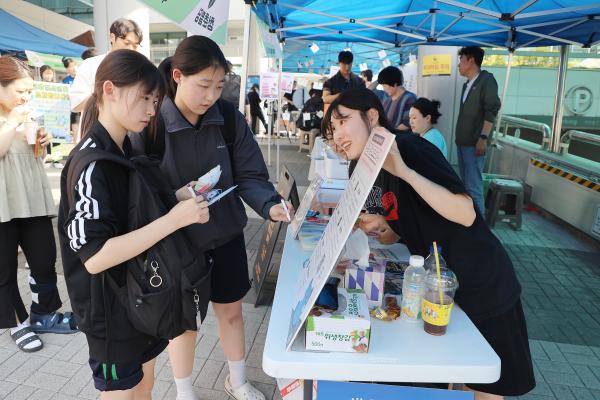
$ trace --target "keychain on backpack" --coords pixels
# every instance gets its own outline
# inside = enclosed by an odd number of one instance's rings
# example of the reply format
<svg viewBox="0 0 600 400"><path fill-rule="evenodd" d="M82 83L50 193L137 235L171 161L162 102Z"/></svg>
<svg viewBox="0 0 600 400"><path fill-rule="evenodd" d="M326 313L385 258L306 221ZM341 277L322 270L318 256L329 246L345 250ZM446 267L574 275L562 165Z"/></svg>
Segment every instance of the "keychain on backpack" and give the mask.
<svg viewBox="0 0 600 400"><path fill-rule="evenodd" d="M152 260L154 261L151 261L150 265L153 271L153 275L150 277L149 281L150 285L154 288L158 288L162 285L163 281L162 277L157 272L159 268L158 263L156 260Z"/></svg>

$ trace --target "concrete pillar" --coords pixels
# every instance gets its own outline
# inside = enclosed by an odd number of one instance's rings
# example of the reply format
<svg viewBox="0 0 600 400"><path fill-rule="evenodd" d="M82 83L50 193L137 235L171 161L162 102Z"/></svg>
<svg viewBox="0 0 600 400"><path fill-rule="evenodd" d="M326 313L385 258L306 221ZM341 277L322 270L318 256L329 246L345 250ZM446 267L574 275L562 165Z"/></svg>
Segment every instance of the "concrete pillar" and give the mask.
<svg viewBox="0 0 600 400"><path fill-rule="evenodd" d="M110 48L109 29L112 22L119 18L126 18L135 21L139 26L143 33L143 40L138 50L149 58L150 54L150 45L149 12L147 6L142 3L135 0L104 0L94 2L94 14L95 42L99 54L107 52Z"/></svg>
<svg viewBox="0 0 600 400"><path fill-rule="evenodd" d="M256 21L256 16L253 12L251 14L250 44L248 59L243 61L248 63L248 75L259 75L261 71L261 60L264 56L264 51L262 45L262 41Z"/></svg>

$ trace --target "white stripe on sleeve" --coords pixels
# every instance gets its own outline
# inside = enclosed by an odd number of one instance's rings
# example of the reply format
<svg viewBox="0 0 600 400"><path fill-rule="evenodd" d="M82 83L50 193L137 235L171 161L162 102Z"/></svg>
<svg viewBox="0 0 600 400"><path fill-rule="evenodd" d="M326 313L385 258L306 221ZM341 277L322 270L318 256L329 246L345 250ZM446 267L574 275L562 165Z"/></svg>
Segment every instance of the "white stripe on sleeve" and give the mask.
<svg viewBox="0 0 600 400"><path fill-rule="evenodd" d="M75 251L79 250L86 243L85 222L87 220L99 219L99 209L97 200L92 197L92 185L91 178L96 162L92 162L88 166L82 173L78 181L77 187L77 191L79 198L75 206L76 213L73 219L70 223L67 229L70 240L70 247Z"/></svg>

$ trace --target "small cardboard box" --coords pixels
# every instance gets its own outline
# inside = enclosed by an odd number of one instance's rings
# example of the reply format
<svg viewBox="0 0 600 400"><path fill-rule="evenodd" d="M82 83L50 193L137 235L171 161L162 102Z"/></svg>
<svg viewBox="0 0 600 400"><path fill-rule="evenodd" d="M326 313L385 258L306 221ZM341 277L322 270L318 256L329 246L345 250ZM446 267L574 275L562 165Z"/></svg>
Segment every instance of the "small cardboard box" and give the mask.
<svg viewBox="0 0 600 400"><path fill-rule="evenodd" d="M370 308L381 306L383 301L385 277L385 261L377 260L369 260L369 266L365 268L359 266L354 263L351 264L346 268L344 276L344 287L351 289L361 289L365 292L368 302Z"/></svg>
<svg viewBox="0 0 600 400"><path fill-rule="evenodd" d="M363 290L338 288L338 311L330 313L320 311L318 315L311 315L307 318L306 329L306 350L312 350L348 352L368 352L370 333L370 316L366 297Z"/></svg>

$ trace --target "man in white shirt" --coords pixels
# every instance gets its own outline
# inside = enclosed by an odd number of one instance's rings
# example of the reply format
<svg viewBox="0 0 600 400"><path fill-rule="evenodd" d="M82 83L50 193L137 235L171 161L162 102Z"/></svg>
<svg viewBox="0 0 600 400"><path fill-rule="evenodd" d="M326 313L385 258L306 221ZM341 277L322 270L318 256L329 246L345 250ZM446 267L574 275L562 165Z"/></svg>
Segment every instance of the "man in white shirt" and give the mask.
<svg viewBox="0 0 600 400"><path fill-rule="evenodd" d="M73 83L69 89L69 94L72 112L82 112L86 101L93 92L96 72L100 64L107 54L104 54L86 59L79 67L78 72ZM122 49L127 49L136 50L143 38L143 33L137 24L132 20L121 18L112 23L109 30L110 34L111 51Z"/></svg>

